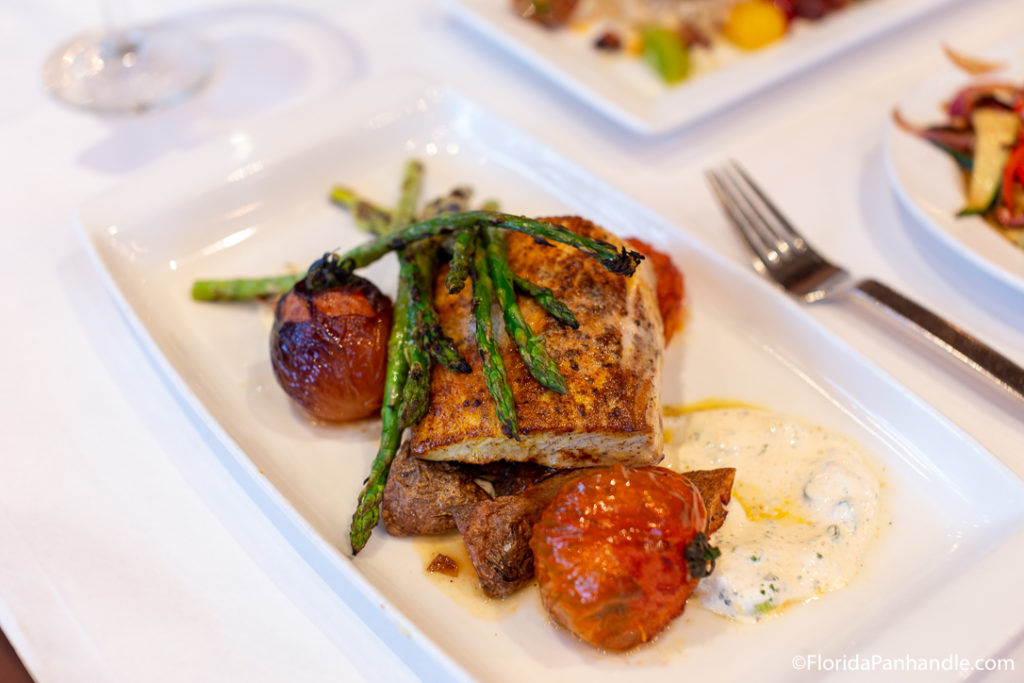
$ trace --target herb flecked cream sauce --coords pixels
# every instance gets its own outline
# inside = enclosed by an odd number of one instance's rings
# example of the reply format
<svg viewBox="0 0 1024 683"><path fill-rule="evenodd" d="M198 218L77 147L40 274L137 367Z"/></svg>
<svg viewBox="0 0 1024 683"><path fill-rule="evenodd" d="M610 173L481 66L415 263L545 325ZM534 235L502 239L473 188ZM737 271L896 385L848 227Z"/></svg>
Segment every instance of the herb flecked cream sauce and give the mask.
<svg viewBox="0 0 1024 683"><path fill-rule="evenodd" d="M721 551L713 574L701 581L694 595L704 607L723 615L745 621L757 621L789 603L803 602L845 586L861 567L866 550L878 533L881 480L859 447L846 437L792 417L757 409L728 408L690 412L665 418L666 444L664 466L680 471L726 467L736 467L736 477L725 523L710 539Z"/></svg>

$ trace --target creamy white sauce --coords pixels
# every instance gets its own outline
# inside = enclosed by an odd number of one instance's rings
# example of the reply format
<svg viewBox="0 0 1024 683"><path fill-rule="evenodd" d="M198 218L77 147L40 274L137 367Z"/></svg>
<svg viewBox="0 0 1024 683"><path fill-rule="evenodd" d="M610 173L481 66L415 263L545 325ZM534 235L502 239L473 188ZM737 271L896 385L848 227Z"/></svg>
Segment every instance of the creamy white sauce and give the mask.
<svg viewBox="0 0 1024 683"><path fill-rule="evenodd" d="M722 551L712 575L702 580L694 594L700 604L719 614L746 621L757 621L789 603L803 602L845 586L861 567L865 552L878 531L881 480L857 445L842 435L791 417L761 410L732 408L699 411L665 419L666 441L664 466L680 471L726 467L736 467L736 478L725 524L710 539Z"/></svg>

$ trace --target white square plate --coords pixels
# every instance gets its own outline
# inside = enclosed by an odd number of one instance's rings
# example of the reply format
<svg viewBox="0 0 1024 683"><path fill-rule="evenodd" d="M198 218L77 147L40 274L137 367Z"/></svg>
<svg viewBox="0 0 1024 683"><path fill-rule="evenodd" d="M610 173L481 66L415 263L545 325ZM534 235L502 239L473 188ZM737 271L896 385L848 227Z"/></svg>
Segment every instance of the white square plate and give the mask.
<svg viewBox="0 0 1024 683"><path fill-rule="evenodd" d="M1024 545L1024 485L988 453L809 319L793 303L758 279L714 255L681 231L453 92L401 80L366 84L169 161L88 204L79 214L84 238L128 319L170 381L224 445L224 462L296 548L342 596L362 595L364 605L380 606L402 631L450 673L494 680L613 680L625 673L633 680L679 680L684 675L715 673L718 680L771 680L791 675L791 657L800 652L845 653L862 649L888 627L912 646L948 642L985 655L1020 625L1008 617L969 625L956 618L1016 580ZM378 422L336 427L312 426L275 385L268 358L269 305L194 303L188 295L194 278L253 276L306 266L325 251L363 240L345 213L327 203L326 192L340 181L383 203L394 200L402 164L412 155L426 161L429 196L469 180L480 198L498 197L508 211L530 215L578 212L624 235L638 235L670 253L686 274L690 317L686 330L667 352L666 403L727 396L795 414L846 433L864 446L884 466L892 525L883 533L865 569L851 587L756 625L732 623L692 606L655 644L625 656L594 652L548 624L534 587L501 604L452 597L448 588L424 573L424 542L391 538L380 528L357 559L348 555L347 528L355 501L375 450ZM366 272L387 291L396 274L390 257ZM960 578L985 575L983 586L961 585ZM940 624L927 614L939 607L947 618Z"/></svg>
<svg viewBox="0 0 1024 683"><path fill-rule="evenodd" d="M675 86L664 85L641 60L602 54L593 48L587 35L570 30L552 31L519 17L512 11L509 0L443 0L454 15L585 102L635 132L647 134L662 133L688 125L762 91L847 50L894 29L954 0L871 0L846 8L818 22L797 22L788 37L759 51L747 53L721 46L712 56L720 65Z"/></svg>

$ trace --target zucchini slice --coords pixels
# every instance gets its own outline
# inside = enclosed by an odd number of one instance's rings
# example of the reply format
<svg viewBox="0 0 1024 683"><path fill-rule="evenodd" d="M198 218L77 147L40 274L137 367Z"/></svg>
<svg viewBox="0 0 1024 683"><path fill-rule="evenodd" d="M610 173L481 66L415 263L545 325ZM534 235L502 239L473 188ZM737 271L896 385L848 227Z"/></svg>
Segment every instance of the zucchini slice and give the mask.
<svg viewBox="0 0 1024 683"><path fill-rule="evenodd" d="M1003 170L1007 162L1010 148L1017 139L1020 127L1020 116L1010 111L985 108L979 108L972 113L971 120L976 134L976 138L972 168L967 191L967 205L960 214L984 213L991 207L999 192Z"/></svg>

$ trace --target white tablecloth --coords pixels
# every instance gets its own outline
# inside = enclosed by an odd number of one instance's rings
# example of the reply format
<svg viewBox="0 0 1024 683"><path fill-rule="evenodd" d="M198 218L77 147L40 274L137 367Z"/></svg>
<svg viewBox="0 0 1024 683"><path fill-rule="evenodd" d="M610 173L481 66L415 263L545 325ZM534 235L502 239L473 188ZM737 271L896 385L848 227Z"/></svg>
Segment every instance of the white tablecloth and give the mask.
<svg viewBox="0 0 1024 683"><path fill-rule="evenodd" d="M748 258L705 189L701 168L732 155L749 166L814 241L858 271L873 273L965 326L1024 365L1024 295L968 268L924 238L921 228L900 211L884 176L881 136L891 105L926 74L944 40L970 52L1007 39L1024 27L1024 4L1018 0L967 0L871 42L688 130L650 140L628 133L456 22L433 2L309 0L283 5L140 1L131 10L141 19L182 13L218 45L221 62L216 79L202 95L178 107L137 118L100 118L62 107L42 92L38 67L57 42L100 20L99 7L88 3L20 0L0 6L0 227L4 324L0 345L0 624L38 681L328 680L432 678L438 667L355 597L340 596L297 556L218 461L209 442L147 357L109 297L74 231L70 215L82 201L142 169L240 126L395 69L412 67L458 89L742 264ZM821 306L808 312L958 424L1018 474L1024 476L1024 408L950 371L946 360L903 343L841 306ZM1024 671L1024 613L1021 635L993 654L1010 654Z"/></svg>

